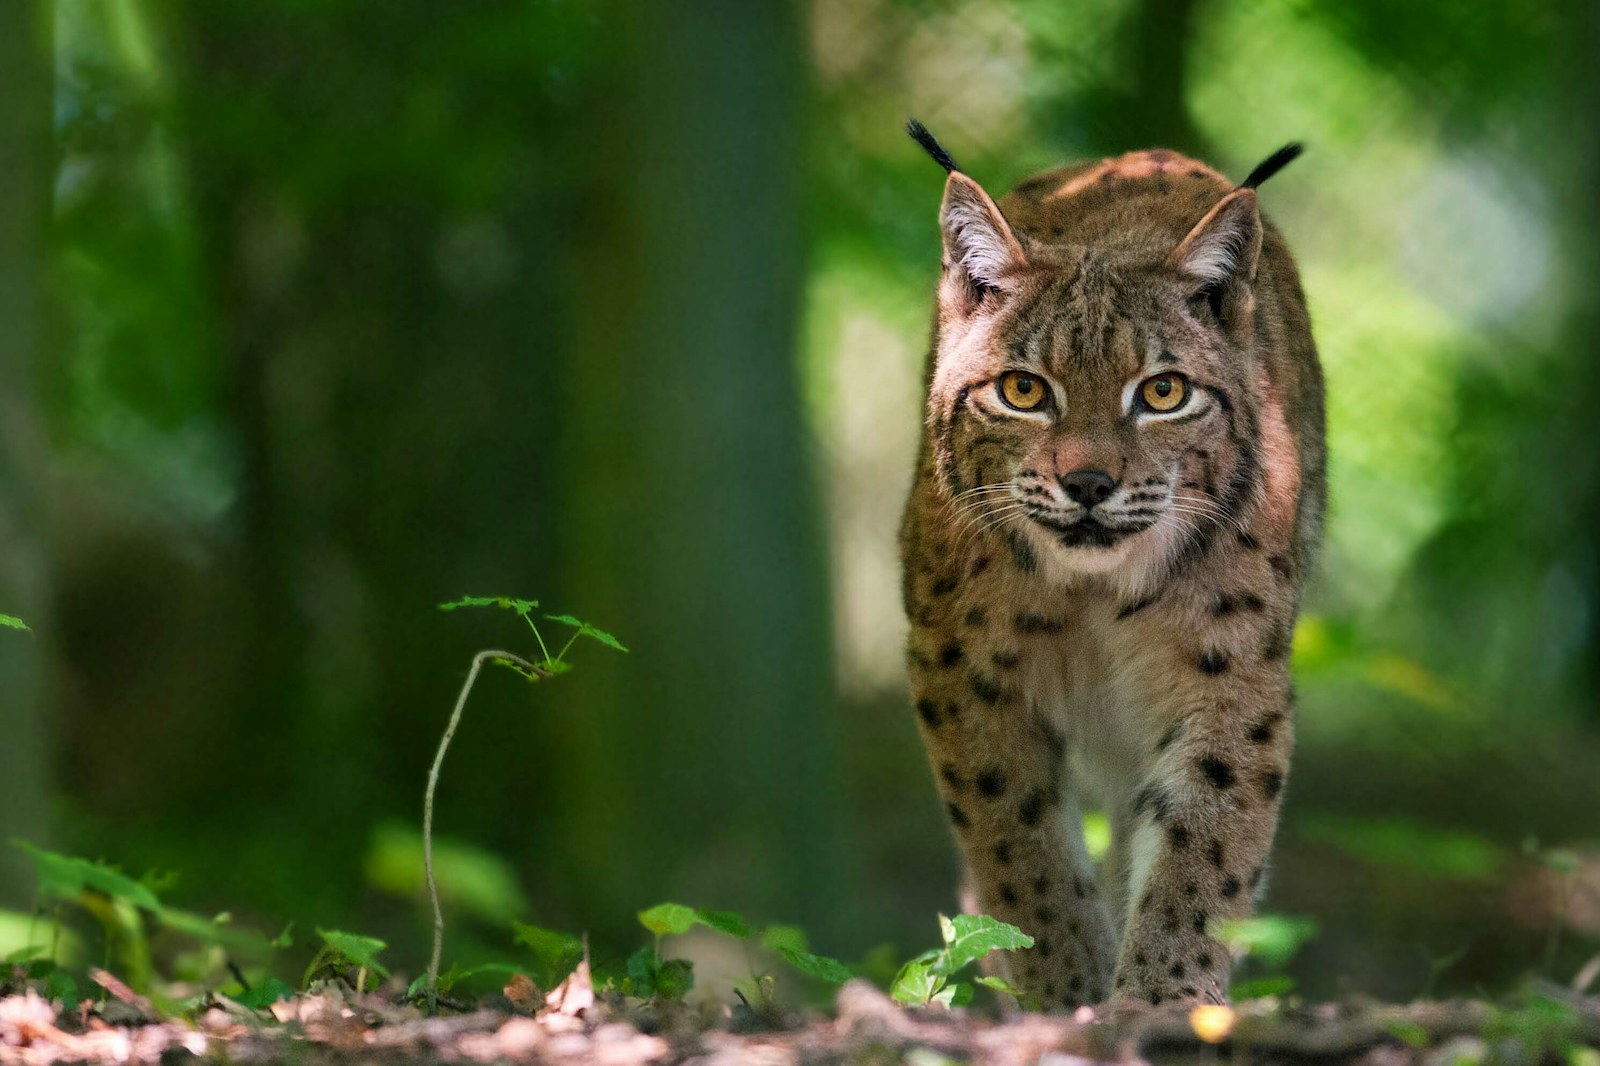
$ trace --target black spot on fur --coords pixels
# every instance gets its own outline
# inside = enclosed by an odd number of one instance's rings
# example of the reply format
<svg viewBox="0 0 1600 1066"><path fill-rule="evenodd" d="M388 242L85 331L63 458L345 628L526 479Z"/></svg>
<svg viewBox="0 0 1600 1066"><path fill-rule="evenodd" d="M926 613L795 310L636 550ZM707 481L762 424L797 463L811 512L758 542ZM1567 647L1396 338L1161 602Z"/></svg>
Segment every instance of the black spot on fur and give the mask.
<svg viewBox="0 0 1600 1066"><path fill-rule="evenodd" d="M1166 932L1171 933L1177 933L1179 926L1179 919L1175 907L1167 906L1164 911L1163 926Z"/></svg>
<svg viewBox="0 0 1600 1066"><path fill-rule="evenodd" d="M1241 884L1237 878L1229 877L1224 883L1221 893L1224 898L1232 898L1238 894L1241 888Z"/></svg>
<svg viewBox="0 0 1600 1066"><path fill-rule="evenodd" d="M1192 997L1196 995L1196 990L1193 986L1185 985L1180 988L1181 994L1187 997Z"/></svg>
<svg viewBox="0 0 1600 1066"><path fill-rule="evenodd" d="M1206 951L1202 951L1197 957L1196 961L1199 967L1203 970L1209 970L1212 966L1213 959L1210 953Z"/></svg>
<svg viewBox="0 0 1600 1066"><path fill-rule="evenodd" d="M1043 937L1036 937L1034 949L1041 957L1049 957L1052 950L1052 946L1049 940Z"/></svg>
<svg viewBox="0 0 1600 1066"><path fill-rule="evenodd" d="M1225 672L1229 665L1229 658L1224 652L1207 650L1200 655L1197 660L1197 664L1200 670L1209 675L1215 676Z"/></svg>
<svg viewBox="0 0 1600 1066"><path fill-rule="evenodd" d="M1093 886L1081 877L1074 877L1073 888L1075 897L1079 899L1083 899L1087 898Z"/></svg>
<svg viewBox="0 0 1600 1066"><path fill-rule="evenodd" d="M976 780L978 789L981 794L991 798L1000 796L1004 792L1007 782L1004 773L997 768L991 768L986 769L979 774Z"/></svg>
<svg viewBox="0 0 1600 1066"><path fill-rule="evenodd" d="M1213 787L1220 789L1227 789L1234 784L1236 777L1231 765L1216 756L1208 754L1202 757L1197 764L1202 773Z"/></svg>
<svg viewBox="0 0 1600 1066"><path fill-rule="evenodd" d="M1016 616L1014 622L1017 632L1024 634L1059 633L1064 629L1064 624L1061 620L1047 618L1037 614L1024 613Z"/></svg>
<svg viewBox="0 0 1600 1066"><path fill-rule="evenodd" d="M1192 927L1195 933L1204 935L1206 931L1208 916L1205 911L1196 911L1193 917L1193 923Z"/></svg>
<svg viewBox="0 0 1600 1066"><path fill-rule="evenodd" d="M968 611L965 617L965 622L969 627L980 628L986 625L986 613L980 608L974 607Z"/></svg>
<svg viewBox="0 0 1600 1066"><path fill-rule="evenodd" d="M1194 881L1190 881L1185 883L1183 890L1185 897L1192 899L1198 897L1199 888L1198 883Z"/></svg>
<svg viewBox="0 0 1600 1066"><path fill-rule="evenodd" d="M963 779L951 764L943 764L940 770L940 775L949 787L954 791L961 791L965 786Z"/></svg>
<svg viewBox="0 0 1600 1066"><path fill-rule="evenodd" d="M1025 798L1017 811L1022 824L1029 827L1037 826L1042 818L1046 801L1046 794L1044 789L1034 789Z"/></svg>
<svg viewBox="0 0 1600 1066"><path fill-rule="evenodd" d="M1157 992L1153 991L1149 993L1148 998L1152 1006L1156 1006L1161 1004L1163 997Z"/></svg>
<svg viewBox="0 0 1600 1066"><path fill-rule="evenodd" d="M1170 825L1167 830L1168 843L1176 850L1184 850L1190 842L1190 834L1187 828L1181 825Z"/></svg>
<svg viewBox="0 0 1600 1066"><path fill-rule="evenodd" d="M1079 975L1073 974L1068 981L1068 990L1072 993L1077 993L1081 992L1083 985L1083 980Z"/></svg>
<svg viewBox="0 0 1600 1066"><path fill-rule="evenodd" d="M1265 869L1261 866L1257 866L1251 873L1248 880L1248 885L1253 890L1257 888L1261 882Z"/></svg>
<svg viewBox="0 0 1600 1066"><path fill-rule="evenodd" d="M970 821L964 811L954 802L947 804L947 811L951 821L958 829L965 829L970 825Z"/></svg>
<svg viewBox="0 0 1600 1066"><path fill-rule="evenodd" d="M1269 559L1269 565L1279 578L1285 580L1291 579L1294 574L1294 568L1292 562L1285 556L1281 554L1273 554Z"/></svg>
<svg viewBox="0 0 1600 1066"><path fill-rule="evenodd" d="M1172 804L1170 796L1157 785L1148 785L1137 794L1133 809L1136 816L1149 811L1157 824L1162 823L1170 816Z"/></svg>
<svg viewBox="0 0 1600 1066"><path fill-rule="evenodd" d="M1017 652L997 651L992 654L991 659L995 666L1004 669L1015 668L1021 661L1021 655Z"/></svg>
<svg viewBox="0 0 1600 1066"><path fill-rule="evenodd" d="M954 667L963 658L963 650L958 643L947 644L941 651L939 657L940 665L946 668Z"/></svg>
<svg viewBox="0 0 1600 1066"><path fill-rule="evenodd" d="M992 706L998 704L1006 694L999 684L993 679L973 671L969 676L969 684L974 694L985 703Z"/></svg>
<svg viewBox="0 0 1600 1066"><path fill-rule="evenodd" d="M977 576L986 570L990 564L990 559L986 556L981 556L974 560L969 570L969 576Z"/></svg>
<svg viewBox="0 0 1600 1066"><path fill-rule="evenodd" d="M1159 595L1151 595L1138 600L1121 608L1118 613L1118 619L1125 619L1141 611L1158 601Z"/></svg>
<svg viewBox="0 0 1600 1066"><path fill-rule="evenodd" d="M1039 922L1047 924L1055 922L1056 914L1054 910L1045 906L1035 908L1034 915Z"/></svg>
<svg viewBox="0 0 1600 1066"><path fill-rule="evenodd" d="M953 720L959 717L961 713L961 709L960 705L953 701L947 701L944 707L944 715L946 720Z"/></svg>
<svg viewBox="0 0 1600 1066"><path fill-rule="evenodd" d="M1284 782L1284 775L1277 771L1269 771L1261 777L1261 790L1268 799L1276 799L1281 792Z"/></svg>
<svg viewBox="0 0 1600 1066"><path fill-rule="evenodd" d="M1240 532L1237 538L1240 545L1248 550L1258 550L1261 546L1259 541L1251 534L1247 532Z"/></svg>
<svg viewBox="0 0 1600 1066"><path fill-rule="evenodd" d="M939 715L936 703L930 699L922 699L917 701L916 708L918 714L928 727L937 727L939 723Z"/></svg>
<svg viewBox="0 0 1600 1066"><path fill-rule="evenodd" d="M1050 886L1050 878L1048 874L1041 873L1035 877L1033 884L1034 892L1039 895L1044 895L1048 890Z"/></svg>
<svg viewBox="0 0 1600 1066"><path fill-rule="evenodd" d="M1012 860L1012 851L1010 842L1002 840L994 845L992 853L996 863L1002 865L1008 865Z"/></svg>
<svg viewBox="0 0 1600 1066"><path fill-rule="evenodd" d="M1173 963L1169 970L1169 974L1174 978L1179 979L1183 978L1186 974L1186 968L1183 962L1179 961Z"/></svg>
<svg viewBox="0 0 1600 1066"><path fill-rule="evenodd" d="M1279 622L1273 624L1262 647L1261 654L1263 662L1272 662L1284 658L1288 653L1292 644L1292 628L1287 622Z"/></svg>
<svg viewBox="0 0 1600 1066"><path fill-rule="evenodd" d="M1136 952L1133 957L1133 961L1136 966L1143 967L1148 964L1147 956L1142 952Z"/></svg>
<svg viewBox="0 0 1600 1066"><path fill-rule="evenodd" d="M1019 571L1025 574L1032 574L1037 568L1037 557L1031 545L1013 532L1009 539L1013 560Z"/></svg>
<svg viewBox="0 0 1600 1066"><path fill-rule="evenodd" d="M958 581L953 577L946 576L934 582L930 590L932 595L936 597L943 597L954 591L958 586Z"/></svg>
<svg viewBox="0 0 1600 1066"><path fill-rule="evenodd" d="M1275 727L1283 716L1280 712L1273 712L1265 717L1251 729L1247 735L1248 740L1255 744L1267 744L1273 739Z"/></svg>
<svg viewBox="0 0 1600 1066"><path fill-rule="evenodd" d="M1212 616L1223 617L1236 612L1259 612L1265 609L1265 602L1257 594L1245 592L1231 595L1219 594L1211 609Z"/></svg>
<svg viewBox="0 0 1600 1066"><path fill-rule="evenodd" d="M1174 743L1181 733L1184 724L1180 721L1172 724L1164 733L1158 742L1156 751L1160 752L1164 751Z"/></svg>
<svg viewBox="0 0 1600 1066"><path fill-rule="evenodd" d="M1219 838L1214 837L1209 841L1207 858L1212 865L1219 868L1224 864L1224 853L1223 846Z"/></svg>
<svg viewBox="0 0 1600 1066"><path fill-rule="evenodd" d="M1008 905L1015 905L1018 901L1018 897L1015 889L1010 883L1002 883L999 887L999 894L1002 902Z"/></svg>

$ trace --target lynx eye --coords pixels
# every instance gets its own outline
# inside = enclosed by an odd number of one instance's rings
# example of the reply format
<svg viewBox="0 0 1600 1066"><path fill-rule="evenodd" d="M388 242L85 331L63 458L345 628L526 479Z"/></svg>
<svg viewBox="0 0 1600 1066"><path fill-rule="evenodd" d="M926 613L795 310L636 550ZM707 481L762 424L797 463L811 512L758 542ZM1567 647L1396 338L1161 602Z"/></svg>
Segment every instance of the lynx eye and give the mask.
<svg viewBox="0 0 1600 1066"><path fill-rule="evenodd" d="M1001 398L1011 408L1021 411L1033 411L1041 407L1049 397L1049 390L1043 379L1033 374L1019 371L1009 371L1001 376L998 383L998 391Z"/></svg>
<svg viewBox="0 0 1600 1066"><path fill-rule="evenodd" d="M1150 378L1143 382L1139 391L1140 398L1147 409L1160 413L1174 412L1187 401L1189 391L1187 381L1182 375L1174 373L1164 373Z"/></svg>

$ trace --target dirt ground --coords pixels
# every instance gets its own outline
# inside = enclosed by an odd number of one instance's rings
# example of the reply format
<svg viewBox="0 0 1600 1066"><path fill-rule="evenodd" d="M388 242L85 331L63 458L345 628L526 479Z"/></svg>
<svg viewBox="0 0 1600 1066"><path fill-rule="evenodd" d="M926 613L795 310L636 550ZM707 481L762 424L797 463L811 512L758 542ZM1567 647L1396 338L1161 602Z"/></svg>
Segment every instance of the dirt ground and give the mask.
<svg viewBox="0 0 1600 1066"><path fill-rule="evenodd" d="M1553 986L1536 989L1510 1007L1467 1001L1391 1005L1350 1003L1301 1007L1261 999L1232 1008L1156 1009L1111 1021L1086 1007L1071 1015L1012 1014L1000 1017L959 1010L901 1008L866 982L854 981L840 989L833 1014L762 1019L741 1004L720 1008L599 999L583 988L525 1010L498 996L498 1008L427 1016L415 1005L400 1005L381 993L360 994L330 985L259 1012L215 996L190 1017L166 1017L127 989L108 988L106 998L67 1010L30 990L0 1000L0 1064L111 1063L421 1063L704 1064L708 1066L857 1063L935 1066L946 1063L1070 1066L1086 1063L1359 1062L1378 1064L1562 1063L1566 1066L1600 1066L1600 1000Z"/></svg>

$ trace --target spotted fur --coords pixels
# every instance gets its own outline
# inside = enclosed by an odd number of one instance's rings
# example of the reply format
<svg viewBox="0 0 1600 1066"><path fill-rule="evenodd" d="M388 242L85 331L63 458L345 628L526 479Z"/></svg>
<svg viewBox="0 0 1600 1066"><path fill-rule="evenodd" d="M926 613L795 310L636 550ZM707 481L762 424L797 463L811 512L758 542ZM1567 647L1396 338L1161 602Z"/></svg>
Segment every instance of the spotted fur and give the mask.
<svg viewBox="0 0 1600 1066"><path fill-rule="evenodd" d="M1320 371L1294 262L1277 230L1260 215L1256 192L1174 152L1148 151L1055 170L1027 180L998 204L959 169L949 175L940 219L944 243L921 454L902 529L910 671L918 723L980 907L1034 935L1037 947L1013 957L1010 979L1046 1006L1063 1007L1109 999L1224 1001L1230 957L1214 935L1216 921L1247 916L1260 888L1288 769L1294 714L1287 653L1304 581L1318 547L1324 504L1323 394ZM1139 383L1161 372L1185 375L1188 400L1166 415L1138 406ZM1082 843L1083 804L1106 809L1115 834L1109 859L1096 871ZM1004 373L1024 370L1049 386L1042 410L1009 408L997 384ZM1101 503L1073 493L1070 473L1103 472Z"/></svg>

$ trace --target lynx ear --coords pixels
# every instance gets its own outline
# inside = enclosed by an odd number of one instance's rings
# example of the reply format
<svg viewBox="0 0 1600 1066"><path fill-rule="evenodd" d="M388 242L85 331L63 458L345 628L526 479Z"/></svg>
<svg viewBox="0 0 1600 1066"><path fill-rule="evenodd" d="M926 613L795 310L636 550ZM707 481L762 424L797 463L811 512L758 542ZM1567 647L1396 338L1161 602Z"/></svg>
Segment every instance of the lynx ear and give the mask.
<svg viewBox="0 0 1600 1066"><path fill-rule="evenodd" d="M1225 196L1194 227L1169 257L1169 265L1199 281L1205 288L1218 290L1235 282L1251 283L1254 279L1262 240L1262 227L1256 194L1252 188L1239 188Z"/></svg>
<svg viewBox="0 0 1600 1066"><path fill-rule="evenodd" d="M1000 287L1005 276L1026 261L1020 244L993 201L980 185L960 171L949 174L940 213L947 281L953 278L961 283L959 290L951 295L963 296L975 306L985 291Z"/></svg>

